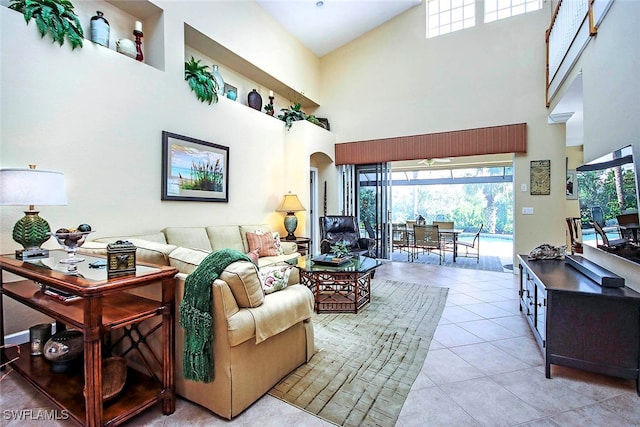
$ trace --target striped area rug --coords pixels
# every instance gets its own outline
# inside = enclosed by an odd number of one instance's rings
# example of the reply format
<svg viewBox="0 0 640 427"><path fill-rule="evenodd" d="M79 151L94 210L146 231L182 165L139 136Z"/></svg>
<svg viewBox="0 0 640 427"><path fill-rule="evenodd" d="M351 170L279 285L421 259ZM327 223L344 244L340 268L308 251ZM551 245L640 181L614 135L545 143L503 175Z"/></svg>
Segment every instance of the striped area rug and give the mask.
<svg viewBox="0 0 640 427"><path fill-rule="evenodd" d="M373 279L371 302L357 314L314 314L313 320L314 324L316 352L310 362L298 368L268 392L271 395L338 425L349 426L373 425L378 426L393 426L415 379L422 368L433 335L445 305L448 289L420 284L411 284L397 281Z"/></svg>

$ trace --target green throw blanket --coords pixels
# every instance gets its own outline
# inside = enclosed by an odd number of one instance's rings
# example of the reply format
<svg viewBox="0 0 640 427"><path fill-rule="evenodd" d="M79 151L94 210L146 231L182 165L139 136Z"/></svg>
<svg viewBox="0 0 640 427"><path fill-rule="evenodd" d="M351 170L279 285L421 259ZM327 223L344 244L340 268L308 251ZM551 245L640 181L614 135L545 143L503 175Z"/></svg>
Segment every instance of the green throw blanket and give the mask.
<svg viewBox="0 0 640 427"><path fill-rule="evenodd" d="M208 255L186 279L184 296L179 308L179 317L180 325L185 329L184 340L184 349L183 372L185 379L206 382L212 382L214 374L213 351L212 283L228 265L239 260L252 262L248 256L236 250L224 249Z"/></svg>

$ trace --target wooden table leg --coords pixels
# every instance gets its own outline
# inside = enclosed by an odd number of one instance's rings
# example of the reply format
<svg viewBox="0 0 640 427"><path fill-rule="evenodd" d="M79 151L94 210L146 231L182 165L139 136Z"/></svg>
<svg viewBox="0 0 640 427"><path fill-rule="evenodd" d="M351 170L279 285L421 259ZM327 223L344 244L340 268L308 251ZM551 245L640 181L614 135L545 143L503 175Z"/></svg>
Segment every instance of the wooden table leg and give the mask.
<svg viewBox="0 0 640 427"><path fill-rule="evenodd" d="M84 389L86 409L86 426L91 427L103 426L102 382L101 328L102 320L102 299L98 297L93 298L87 297L83 300L84 306L84 363L85 385Z"/></svg>
<svg viewBox="0 0 640 427"><path fill-rule="evenodd" d="M175 407L176 403L175 396L174 380L175 360L175 329L174 317L175 315L175 280L171 278L163 281L162 288L162 300L163 304L162 325L162 333L164 342L163 349L163 385L162 410L164 415L169 415L175 412Z"/></svg>

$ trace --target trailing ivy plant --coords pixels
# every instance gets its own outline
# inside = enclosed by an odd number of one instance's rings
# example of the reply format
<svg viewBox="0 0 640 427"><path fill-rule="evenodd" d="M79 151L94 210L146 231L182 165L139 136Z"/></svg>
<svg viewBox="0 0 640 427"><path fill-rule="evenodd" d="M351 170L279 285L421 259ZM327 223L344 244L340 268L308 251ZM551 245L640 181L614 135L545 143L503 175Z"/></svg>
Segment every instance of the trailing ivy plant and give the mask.
<svg viewBox="0 0 640 427"><path fill-rule="evenodd" d="M284 121L286 129L289 130L294 122L304 120L308 121L323 128L325 126L313 115L309 115L302 111L300 102L287 108L281 109L282 114L278 115L278 119Z"/></svg>
<svg viewBox="0 0 640 427"><path fill-rule="evenodd" d="M9 8L22 13L28 26L31 19L33 18L40 33L42 38L48 33L52 36L53 42L57 42L62 47L66 36L73 49L83 46L83 40L84 34L78 17L75 13L73 4L67 0L12 0Z"/></svg>
<svg viewBox="0 0 640 427"><path fill-rule="evenodd" d="M285 108L281 109L282 114L278 115L278 119L279 119L285 122L285 126L288 131L295 121L307 120L307 115L301 109L301 103L296 103L295 105L288 107L290 108Z"/></svg>
<svg viewBox="0 0 640 427"><path fill-rule="evenodd" d="M185 79L196 96L201 102L216 103L218 102L218 91L220 90L214 77L208 70L209 66L200 64L200 60L195 60L192 56L189 61L185 62Z"/></svg>

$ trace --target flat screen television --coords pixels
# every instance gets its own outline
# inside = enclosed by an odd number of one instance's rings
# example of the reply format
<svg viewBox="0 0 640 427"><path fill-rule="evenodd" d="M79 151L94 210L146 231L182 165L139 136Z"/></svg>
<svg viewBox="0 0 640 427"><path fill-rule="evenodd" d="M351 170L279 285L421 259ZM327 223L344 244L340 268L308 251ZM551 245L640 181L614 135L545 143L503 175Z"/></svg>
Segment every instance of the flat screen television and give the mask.
<svg viewBox="0 0 640 427"><path fill-rule="evenodd" d="M596 222L607 232L607 236L611 238L621 238L618 226L618 220L620 216L635 218L637 224L638 204L638 191L636 171L632 146L626 146L577 168L576 173L580 209L583 229L591 228L590 221ZM633 260L640 263L640 250L632 247L614 249L601 247L603 249Z"/></svg>

